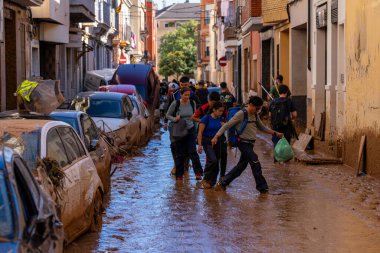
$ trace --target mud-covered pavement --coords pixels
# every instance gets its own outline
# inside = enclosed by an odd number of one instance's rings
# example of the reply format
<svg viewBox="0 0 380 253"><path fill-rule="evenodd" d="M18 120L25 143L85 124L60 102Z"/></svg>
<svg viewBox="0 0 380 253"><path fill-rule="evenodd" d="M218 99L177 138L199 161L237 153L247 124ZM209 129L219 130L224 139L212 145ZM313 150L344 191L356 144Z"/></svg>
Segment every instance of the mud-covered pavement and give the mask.
<svg viewBox="0 0 380 253"><path fill-rule="evenodd" d="M293 162L287 165L273 164L271 145L268 136L260 135L255 147L263 167L263 172L270 186L269 194L261 195L256 191L250 167L223 192L201 189L192 172L183 183L176 183L175 179L169 175L172 164L167 133L152 139L146 148L142 150L143 155L129 159L113 176L111 191L103 219L103 227L100 233L86 234L72 244L65 252L254 252L380 252L380 180L369 177L356 177L352 169L342 166L305 166ZM229 170L234 165L237 159L234 150L229 152Z"/></svg>

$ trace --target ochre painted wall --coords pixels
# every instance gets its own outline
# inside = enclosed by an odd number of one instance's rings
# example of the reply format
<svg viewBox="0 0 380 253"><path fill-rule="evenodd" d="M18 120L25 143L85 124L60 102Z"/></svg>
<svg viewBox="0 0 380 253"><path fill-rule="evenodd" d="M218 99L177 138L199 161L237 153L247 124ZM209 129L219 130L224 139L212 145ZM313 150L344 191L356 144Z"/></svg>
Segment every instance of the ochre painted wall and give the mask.
<svg viewBox="0 0 380 253"><path fill-rule="evenodd" d="M346 119L344 131L344 158L346 163L352 166L356 166L361 135L366 135L367 139L366 152L367 169L369 174L380 176L380 34L376 29L376 25L380 23L380 1L376 0L362 0L358 1L347 1L346 12L346 71L347 75L346 90Z"/></svg>

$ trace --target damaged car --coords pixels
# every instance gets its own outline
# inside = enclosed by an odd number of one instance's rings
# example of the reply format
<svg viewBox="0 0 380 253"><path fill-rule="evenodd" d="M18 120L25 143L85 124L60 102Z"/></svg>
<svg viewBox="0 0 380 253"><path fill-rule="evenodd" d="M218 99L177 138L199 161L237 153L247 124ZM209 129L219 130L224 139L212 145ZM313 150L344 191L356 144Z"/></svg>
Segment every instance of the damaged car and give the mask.
<svg viewBox="0 0 380 253"><path fill-rule="evenodd" d="M116 146L125 150L129 150L138 143L140 131L139 130L139 120L132 112L133 108L133 104L128 95L120 93L110 92L83 92L78 94L76 98L72 102L70 109L85 112L92 117L97 127L106 133L109 137L113 139Z"/></svg>
<svg viewBox="0 0 380 253"><path fill-rule="evenodd" d="M0 144L10 147L18 153L32 171L34 176L44 191L50 195L55 203L58 216L61 220L64 228L65 242L69 243L88 230L96 231L100 230L102 223L103 186L90 155L86 149L83 143L73 128L66 123L60 121L25 119L5 119L0 121Z"/></svg>
<svg viewBox="0 0 380 253"><path fill-rule="evenodd" d="M108 192L110 188L110 180L111 158L111 152L108 139L103 137L99 131L95 124L89 115L83 112L79 111L65 110L60 111L54 111L49 115L52 119L62 121L67 123L73 127L77 132L85 144L88 151L96 167L99 176L102 181L105 192Z"/></svg>
<svg viewBox="0 0 380 253"><path fill-rule="evenodd" d="M14 151L8 147L0 146L0 246L0 252L63 252L63 226L56 213L53 200L42 190L35 180L30 170L20 156Z"/></svg>

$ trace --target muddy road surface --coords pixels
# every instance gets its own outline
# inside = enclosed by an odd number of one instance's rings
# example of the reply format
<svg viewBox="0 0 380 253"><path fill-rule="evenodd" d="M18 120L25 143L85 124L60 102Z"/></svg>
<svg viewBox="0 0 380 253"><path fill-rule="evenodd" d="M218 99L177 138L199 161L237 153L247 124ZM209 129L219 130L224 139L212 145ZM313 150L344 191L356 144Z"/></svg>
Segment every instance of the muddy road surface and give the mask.
<svg viewBox="0 0 380 253"><path fill-rule="evenodd" d="M260 135L255 147L263 167L263 173L270 187L269 194L260 195L256 190L250 167L223 192L202 189L193 172L180 184L169 174L173 164L169 147L168 133L163 131L162 135L156 135L141 153L125 162L113 175L111 192L107 198L102 231L98 233L88 233L77 240L68 247L65 252L263 252L380 252L380 181L371 177L356 177L353 170L344 166L306 166L293 162L285 165L273 164L270 136ZM228 171L238 161L239 153L235 159L235 150L228 152Z"/></svg>

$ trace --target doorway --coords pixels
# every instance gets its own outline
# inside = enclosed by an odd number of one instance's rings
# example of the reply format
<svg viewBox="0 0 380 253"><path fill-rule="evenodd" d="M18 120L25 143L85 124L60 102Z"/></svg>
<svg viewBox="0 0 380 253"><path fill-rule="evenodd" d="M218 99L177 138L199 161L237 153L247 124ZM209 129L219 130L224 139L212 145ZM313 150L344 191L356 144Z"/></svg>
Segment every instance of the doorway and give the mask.
<svg viewBox="0 0 380 253"><path fill-rule="evenodd" d="M5 75L6 86L5 84L6 90L6 110L12 110L17 108L17 100L14 94L17 88L17 54L16 31L16 21L15 17L16 15L14 11L8 9L4 9L4 16L5 20L4 24L5 54Z"/></svg>

